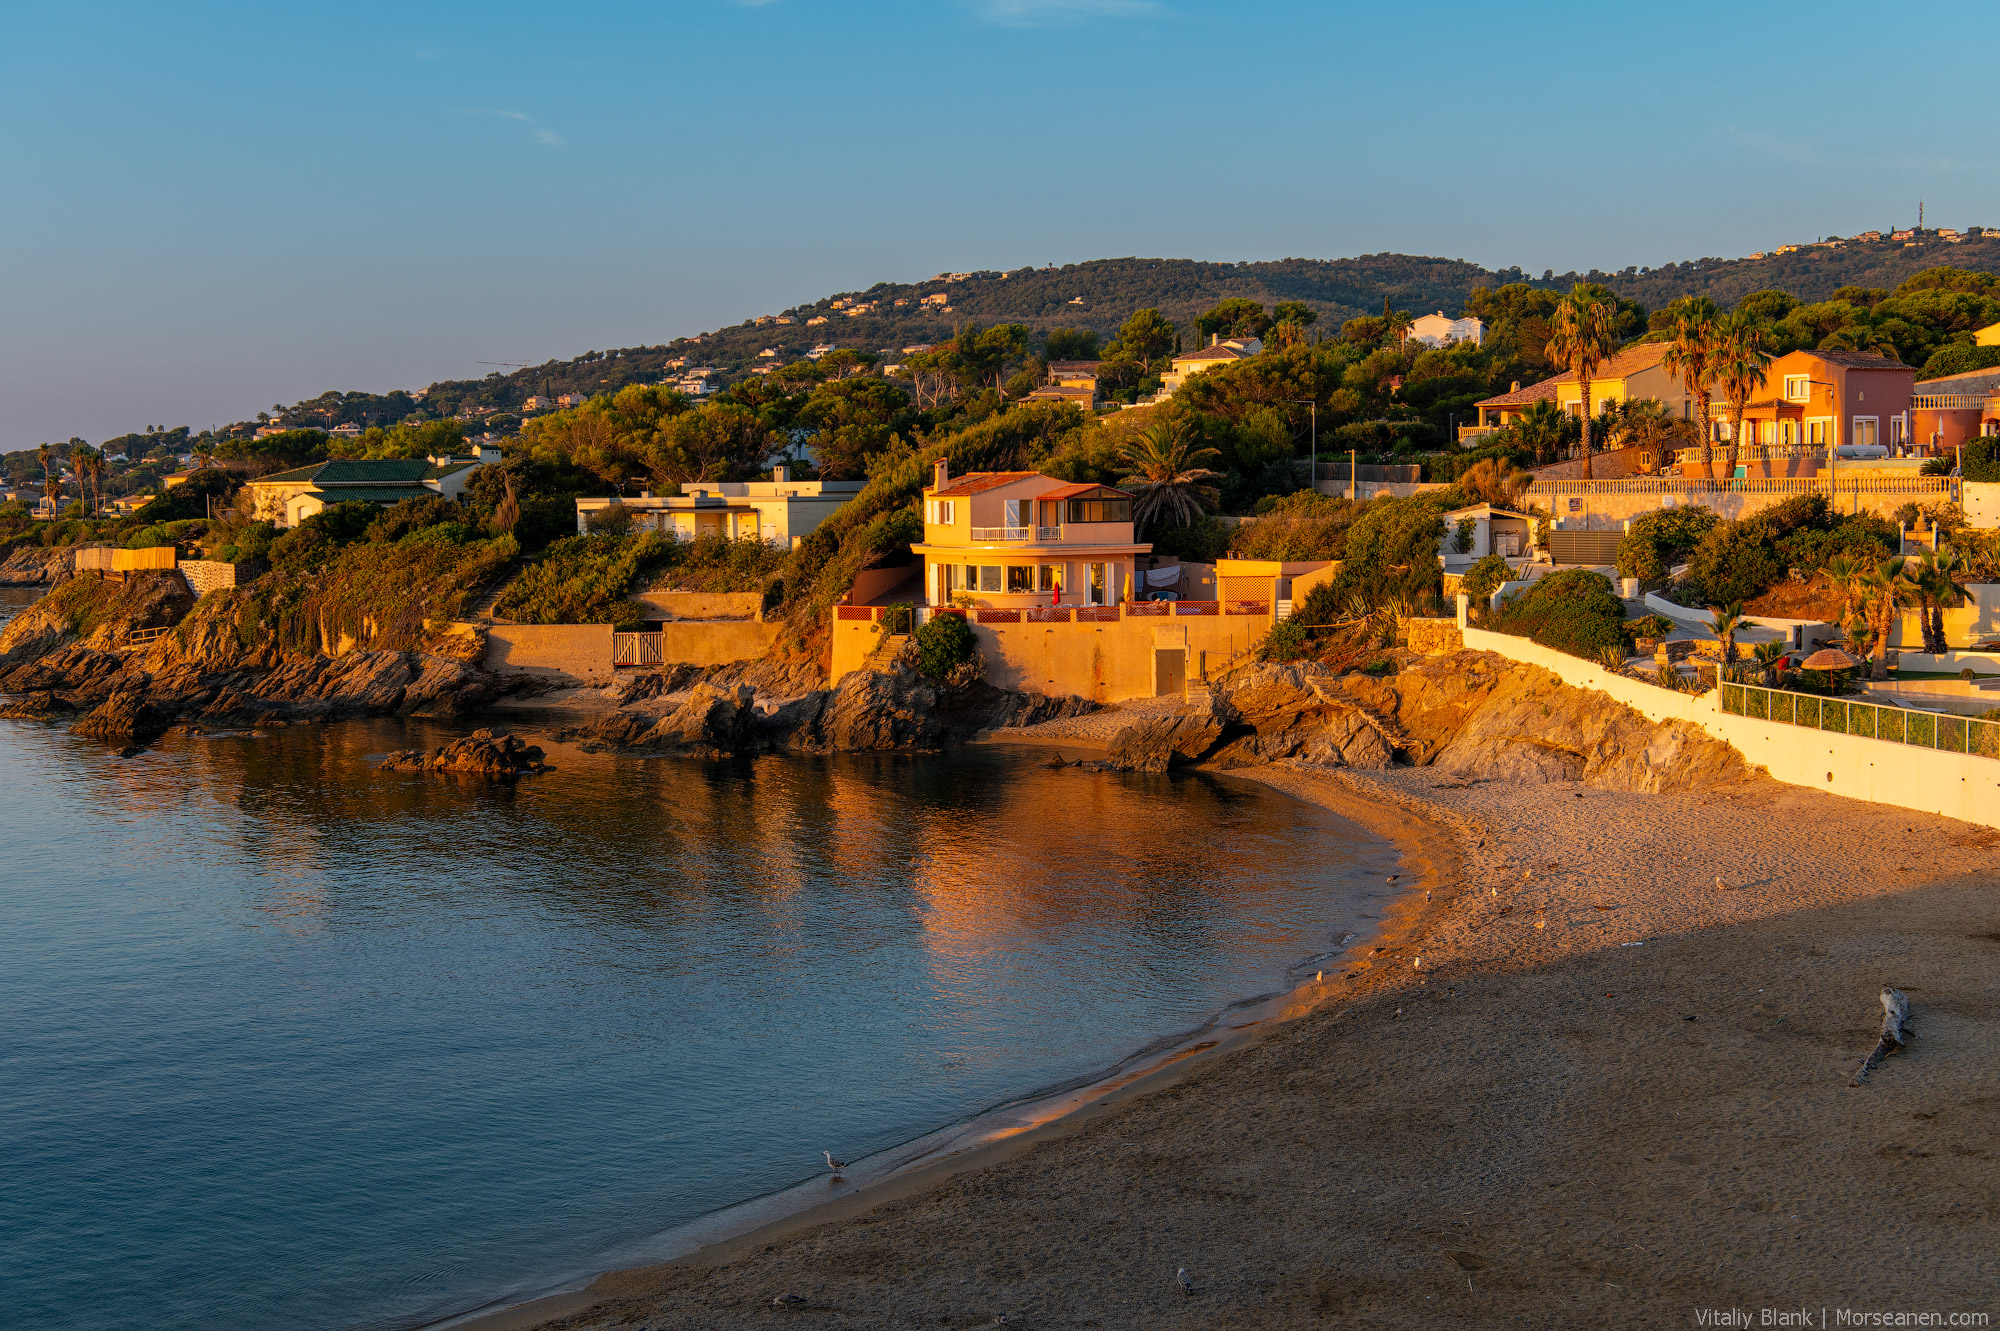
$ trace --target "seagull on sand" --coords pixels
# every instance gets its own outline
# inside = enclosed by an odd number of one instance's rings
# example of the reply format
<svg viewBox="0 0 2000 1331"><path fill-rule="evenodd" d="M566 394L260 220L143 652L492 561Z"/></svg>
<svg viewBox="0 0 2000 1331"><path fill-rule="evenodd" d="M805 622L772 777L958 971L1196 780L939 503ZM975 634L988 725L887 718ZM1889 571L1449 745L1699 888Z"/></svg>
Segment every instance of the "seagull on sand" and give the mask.
<svg viewBox="0 0 2000 1331"><path fill-rule="evenodd" d="M1193 1283L1184 1266L1177 1270L1176 1277L1177 1282L1184 1296L1193 1296L1196 1291Z"/></svg>
<svg viewBox="0 0 2000 1331"><path fill-rule="evenodd" d="M830 1152L824 1151L822 1153L826 1161L829 1170L837 1174L842 1170L849 1166L850 1162L839 1160L833 1157Z"/></svg>

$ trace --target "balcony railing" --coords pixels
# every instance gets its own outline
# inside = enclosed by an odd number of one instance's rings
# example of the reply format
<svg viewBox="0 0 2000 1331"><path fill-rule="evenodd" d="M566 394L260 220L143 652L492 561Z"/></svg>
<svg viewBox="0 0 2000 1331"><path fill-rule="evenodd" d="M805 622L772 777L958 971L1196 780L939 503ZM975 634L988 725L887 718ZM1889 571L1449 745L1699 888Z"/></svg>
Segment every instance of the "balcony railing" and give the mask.
<svg viewBox="0 0 2000 1331"><path fill-rule="evenodd" d="M1023 526L1005 526L1001 527L972 527L971 539L976 543L1019 542L1055 543L1062 541L1062 529L1058 526L1029 527Z"/></svg>
<svg viewBox="0 0 2000 1331"><path fill-rule="evenodd" d="M1995 401L2000 395L1989 396L1982 394L1915 394L1912 399L1912 408L1918 410L1945 410L1984 409L1990 401Z"/></svg>

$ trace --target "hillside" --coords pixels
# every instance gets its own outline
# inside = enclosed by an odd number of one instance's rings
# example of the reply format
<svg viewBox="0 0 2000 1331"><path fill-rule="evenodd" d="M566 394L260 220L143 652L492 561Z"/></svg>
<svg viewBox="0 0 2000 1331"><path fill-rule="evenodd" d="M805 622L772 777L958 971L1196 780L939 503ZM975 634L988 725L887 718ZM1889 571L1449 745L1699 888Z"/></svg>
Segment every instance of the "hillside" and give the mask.
<svg viewBox="0 0 2000 1331"><path fill-rule="evenodd" d="M442 417L481 409L516 414L531 395L599 394L630 383L655 383L678 373L669 362L712 367L723 380L742 374L769 348L782 364L823 343L875 354L945 339L967 324L1019 322L1038 332L1061 326L1109 334L1136 309L1151 307L1181 327L1225 298L1305 302L1318 314L1316 333L1333 334L1347 318L1381 312L1384 301L1415 314L1435 310L1458 314L1472 289L1516 283L1562 291L1579 281L1597 281L1651 311L1684 294L1706 294L1726 308L1751 292L1777 288L1805 302L1823 301L1843 286L1890 288L1923 268L1944 264L2000 275L2000 233L1990 232L1953 244L1931 237L1913 247L1887 240L1734 260L1706 258L1654 269L1528 274L1517 268L1490 270L1462 260L1385 253L1333 260L1294 259L1234 264L1185 259L1117 258L1046 268L952 274L913 284L881 283L864 291L835 293L715 331L651 346L598 351L474 379L440 380L418 393L328 393L286 409L281 420L294 426L387 426L412 416ZM873 304L871 312L855 318L834 302ZM947 295L949 307L924 306L924 296ZM17 479L40 473L23 459Z"/></svg>

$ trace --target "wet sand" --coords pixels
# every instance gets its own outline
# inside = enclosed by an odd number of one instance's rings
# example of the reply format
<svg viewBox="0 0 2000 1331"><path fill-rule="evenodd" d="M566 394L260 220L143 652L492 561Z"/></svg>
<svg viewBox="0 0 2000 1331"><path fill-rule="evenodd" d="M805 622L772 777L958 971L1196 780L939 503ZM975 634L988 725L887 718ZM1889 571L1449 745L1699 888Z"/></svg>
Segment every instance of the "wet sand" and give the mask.
<svg viewBox="0 0 2000 1331"><path fill-rule="evenodd" d="M1451 780L1421 769L1330 774L1267 767L1248 774L1404 841L1418 885L1367 959L1296 995L1297 1019L1244 1032L1047 1126L925 1168L671 1265L607 1274L588 1291L482 1322L482 1326L729 1328L774 1319L812 1327L1626 1326L1694 1326L1702 1308L1791 1308L1994 1313L2000 1281L2000 833L1756 780L1700 795L1656 796ZM1848 1081L1876 1037L1884 981L1909 991L1918 1038L1857 1089ZM1184 1296L1173 1276L1185 1266L1197 1291Z"/></svg>

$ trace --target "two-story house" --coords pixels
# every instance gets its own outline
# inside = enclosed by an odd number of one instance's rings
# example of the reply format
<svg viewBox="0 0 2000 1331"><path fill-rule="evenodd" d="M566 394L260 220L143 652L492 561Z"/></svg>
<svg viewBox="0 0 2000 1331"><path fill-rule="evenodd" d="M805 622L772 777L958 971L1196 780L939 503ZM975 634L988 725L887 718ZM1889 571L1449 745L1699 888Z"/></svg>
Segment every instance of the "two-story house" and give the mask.
<svg viewBox="0 0 2000 1331"><path fill-rule="evenodd" d="M1409 339L1433 347L1441 347L1457 342L1469 342L1476 346L1482 346L1485 329L1483 321L1476 317L1451 319L1439 311L1433 314L1421 316L1412 321L1408 334Z"/></svg>
<svg viewBox="0 0 2000 1331"><path fill-rule="evenodd" d="M1131 494L1109 486L1071 483L1033 472L972 473L952 479L946 461L936 462L933 484L923 491L925 536L912 550L924 560L924 589L929 605L969 604L989 608L1119 604L1133 594L1135 557L1151 552L1151 544L1135 542Z"/></svg>
<svg viewBox="0 0 2000 1331"><path fill-rule="evenodd" d="M1894 359L1868 352L1800 349L1767 362L1765 386L1745 407L1743 446L1775 446L1781 455L1804 452L1807 468L1790 468L1797 474L1811 474L1811 456L1830 448L1871 451L1876 445L1895 450L1913 441L1911 414L1916 369ZM1727 404L1715 399L1709 406L1719 441L1728 442ZM1739 460L1747 476L1787 473L1763 464L1779 460L1753 457Z"/></svg>
<svg viewBox="0 0 2000 1331"><path fill-rule="evenodd" d="M1661 364L1669 346L1665 341L1632 345L1608 357L1591 377L1589 404L1584 404L1582 386L1575 375L1568 371L1524 388L1516 384L1510 392L1475 403L1479 415L1477 425L1460 429L1460 443L1467 443L1492 430L1516 423L1536 402L1550 402L1570 417L1601 414L1607 407L1629 400L1655 399L1673 415L1682 419L1693 419L1695 403L1679 377Z"/></svg>
<svg viewBox="0 0 2000 1331"><path fill-rule="evenodd" d="M644 492L636 497L586 497L575 500L578 534L588 532L592 514L619 506L641 527L688 540L708 534L735 540L756 540L781 548L790 548L860 492L865 481L792 480L785 465L773 466L771 481L682 483L678 495L668 496Z"/></svg>
<svg viewBox="0 0 2000 1331"><path fill-rule="evenodd" d="M1230 338L1213 338L1208 347L1173 357L1171 371L1162 376L1162 393L1176 393L1189 377L1221 365L1229 364L1255 356L1263 350L1261 339L1254 337L1234 337Z"/></svg>

